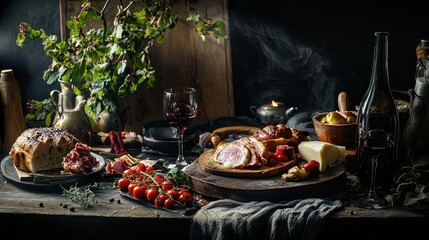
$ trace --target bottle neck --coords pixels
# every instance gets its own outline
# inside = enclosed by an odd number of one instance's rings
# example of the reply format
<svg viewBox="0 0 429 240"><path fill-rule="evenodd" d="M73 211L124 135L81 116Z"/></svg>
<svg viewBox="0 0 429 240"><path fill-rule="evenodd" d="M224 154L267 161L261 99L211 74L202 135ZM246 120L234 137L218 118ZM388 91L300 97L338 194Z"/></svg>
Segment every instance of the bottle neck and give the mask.
<svg viewBox="0 0 429 240"><path fill-rule="evenodd" d="M388 34L383 32L375 34L376 39L375 41L373 61L373 65L371 79L371 86L379 88L380 91L390 91L389 77L388 70Z"/></svg>

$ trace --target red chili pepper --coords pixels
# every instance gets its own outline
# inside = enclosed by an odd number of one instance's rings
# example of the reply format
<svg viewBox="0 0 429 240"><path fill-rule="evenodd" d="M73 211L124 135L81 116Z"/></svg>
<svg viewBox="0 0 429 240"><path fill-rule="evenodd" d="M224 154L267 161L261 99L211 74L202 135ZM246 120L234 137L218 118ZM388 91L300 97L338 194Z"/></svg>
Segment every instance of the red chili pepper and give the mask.
<svg viewBox="0 0 429 240"><path fill-rule="evenodd" d="M315 160L309 160L308 162L303 165L304 169L308 172L312 172L314 170L318 170L320 165L320 163Z"/></svg>
<svg viewBox="0 0 429 240"><path fill-rule="evenodd" d="M110 131L109 134L109 138L111 142L111 146L112 148L114 153L119 154L128 154L128 153L125 148L124 145L121 134L120 132L112 131Z"/></svg>

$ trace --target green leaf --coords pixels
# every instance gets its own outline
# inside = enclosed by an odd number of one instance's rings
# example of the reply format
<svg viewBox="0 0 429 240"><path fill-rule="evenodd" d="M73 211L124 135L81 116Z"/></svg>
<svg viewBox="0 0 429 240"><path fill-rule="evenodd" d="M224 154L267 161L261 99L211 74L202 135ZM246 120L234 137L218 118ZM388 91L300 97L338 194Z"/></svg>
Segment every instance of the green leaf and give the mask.
<svg viewBox="0 0 429 240"><path fill-rule="evenodd" d="M417 196L418 195L412 192L407 192L405 195L404 206L410 206L417 203L418 201Z"/></svg>
<svg viewBox="0 0 429 240"><path fill-rule="evenodd" d="M413 167L416 169L427 169L425 168L429 166L429 158L427 157L423 157L416 159L414 162Z"/></svg>
<svg viewBox="0 0 429 240"><path fill-rule="evenodd" d="M50 74L46 75L48 77L47 82L47 84L52 84L54 82L59 80L60 78L60 72L56 71L57 72L50 72Z"/></svg>
<svg viewBox="0 0 429 240"><path fill-rule="evenodd" d="M52 121L52 112L50 112L46 115L45 120L45 126L49 127L50 125L51 127Z"/></svg>
<svg viewBox="0 0 429 240"><path fill-rule="evenodd" d="M186 182L186 174L182 171L180 170L176 167L175 167L168 171L165 178L167 179L171 179L178 183L179 184L185 184Z"/></svg>
<svg viewBox="0 0 429 240"><path fill-rule="evenodd" d="M122 60L121 62L120 60L120 65L117 71L117 74L120 75L125 72L126 66L127 66L127 62L126 60Z"/></svg>
<svg viewBox="0 0 429 240"><path fill-rule="evenodd" d="M71 37L75 37L79 36L80 30L80 25L76 17L72 17L66 24L67 26L70 31L70 35Z"/></svg>
<svg viewBox="0 0 429 240"><path fill-rule="evenodd" d="M57 42L57 36L53 35L50 35L49 37L44 40L42 44L44 45L44 50L48 49L50 47Z"/></svg>
<svg viewBox="0 0 429 240"><path fill-rule="evenodd" d="M211 26L216 29L224 28L223 27L224 25L222 21L218 20L214 22Z"/></svg>
<svg viewBox="0 0 429 240"><path fill-rule="evenodd" d="M401 183L397 186L396 191L400 192L403 191L411 191L415 188L416 184L414 183L403 182L405 183Z"/></svg>
<svg viewBox="0 0 429 240"><path fill-rule="evenodd" d="M70 76L71 79L79 81L83 79L83 76L85 72L86 64L85 59L84 57L76 61L74 65L73 64L72 72Z"/></svg>
<svg viewBox="0 0 429 240"><path fill-rule="evenodd" d="M24 48L26 37L27 36L23 33L20 33L17 35L16 44L17 46L22 48L23 46Z"/></svg>
<svg viewBox="0 0 429 240"><path fill-rule="evenodd" d="M116 27L115 33L115 37L119 39L123 38L122 37L123 29L122 24L118 24Z"/></svg>
<svg viewBox="0 0 429 240"><path fill-rule="evenodd" d="M41 36L43 31L42 29L38 30L31 28L33 27L28 27L28 35L31 39L35 39Z"/></svg>
<svg viewBox="0 0 429 240"><path fill-rule="evenodd" d="M88 17L94 20L98 20L101 19L101 15L100 11L97 11L99 10L93 7L91 7L88 13Z"/></svg>

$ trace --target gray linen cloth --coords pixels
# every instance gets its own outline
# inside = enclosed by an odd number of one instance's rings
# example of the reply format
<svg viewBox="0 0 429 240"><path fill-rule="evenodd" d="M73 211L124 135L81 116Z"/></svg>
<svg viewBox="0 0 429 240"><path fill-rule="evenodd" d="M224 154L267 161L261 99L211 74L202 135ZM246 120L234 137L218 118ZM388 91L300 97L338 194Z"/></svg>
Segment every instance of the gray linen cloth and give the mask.
<svg viewBox="0 0 429 240"><path fill-rule="evenodd" d="M293 200L286 202L273 203L268 201L262 201L240 202L228 199L218 200L211 202L202 208L195 214L190 230L190 235L192 240L213 239L220 240L239 239L313 239L323 224L324 220L334 211L340 209L343 205L341 201L333 199L308 198L308 199Z"/></svg>

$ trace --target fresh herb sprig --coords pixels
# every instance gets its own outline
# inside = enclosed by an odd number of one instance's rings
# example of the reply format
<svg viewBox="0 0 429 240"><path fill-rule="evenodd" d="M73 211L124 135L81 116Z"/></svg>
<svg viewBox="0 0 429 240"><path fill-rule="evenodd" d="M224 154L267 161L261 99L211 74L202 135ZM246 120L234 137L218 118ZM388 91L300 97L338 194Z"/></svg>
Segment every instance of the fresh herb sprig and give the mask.
<svg viewBox="0 0 429 240"><path fill-rule="evenodd" d="M77 184L73 186L72 186L68 189L67 189L63 187L63 192L62 196L70 200L72 203L77 204L83 209L88 209L98 203L96 196L96 195L90 188L90 186L86 186L82 188L77 186Z"/></svg>

